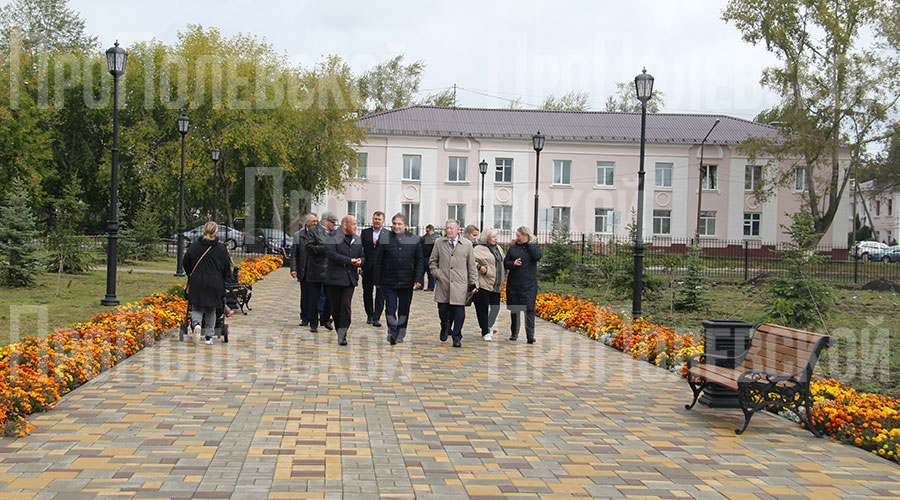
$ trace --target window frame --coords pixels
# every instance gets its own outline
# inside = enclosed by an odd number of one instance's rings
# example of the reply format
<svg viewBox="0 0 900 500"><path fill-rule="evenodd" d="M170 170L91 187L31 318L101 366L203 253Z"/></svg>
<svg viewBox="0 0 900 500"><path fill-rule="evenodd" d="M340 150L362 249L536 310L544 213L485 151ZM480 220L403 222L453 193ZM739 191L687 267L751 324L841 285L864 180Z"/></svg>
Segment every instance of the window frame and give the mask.
<svg viewBox="0 0 900 500"><path fill-rule="evenodd" d="M553 175L552 186L571 186L571 160L553 160ZM557 176L557 169L559 166L559 176ZM559 177L560 182L556 182L558 177Z"/></svg>
<svg viewBox="0 0 900 500"><path fill-rule="evenodd" d="M809 179L808 173L805 167L795 167L795 179L794 192L808 192L809 188ZM801 177L803 180L803 185L801 188Z"/></svg>
<svg viewBox="0 0 900 500"><path fill-rule="evenodd" d="M745 192L751 192L757 189L761 186L762 178L762 171L763 167L760 165L745 165L745 173L744 188ZM750 187L747 186L748 174L749 173Z"/></svg>
<svg viewBox="0 0 900 500"><path fill-rule="evenodd" d="M757 212L745 212L743 220L743 233L744 237L759 238L761 233L761 213ZM755 235L754 232L754 227L755 229Z"/></svg>
<svg viewBox="0 0 900 500"><path fill-rule="evenodd" d="M508 231L512 231L512 205L494 205L494 228L498 230ZM498 210L499 212L499 220L498 217Z"/></svg>
<svg viewBox="0 0 900 500"><path fill-rule="evenodd" d="M716 227L717 211L701 211L700 224L701 228L698 228L698 234L702 237L715 237L717 228ZM710 221L712 222L712 227L713 231L710 235L709 230Z"/></svg>
<svg viewBox="0 0 900 500"><path fill-rule="evenodd" d="M512 184L512 170L514 162L512 158L495 158L495 184ZM502 180L497 180L498 175ZM504 163L508 161L508 166ZM508 178L508 180L503 180L504 178Z"/></svg>
<svg viewBox="0 0 900 500"><path fill-rule="evenodd" d="M704 191L718 191L718 164L707 164L701 166L701 186Z"/></svg>
<svg viewBox="0 0 900 500"><path fill-rule="evenodd" d="M466 223L466 204L462 203L447 203L447 220L456 219L459 223L460 227L465 227ZM463 215L460 219L459 215L459 211L461 207ZM451 207L455 207L453 215L451 213Z"/></svg>
<svg viewBox="0 0 900 500"><path fill-rule="evenodd" d="M658 235L671 235L671 216L672 210L668 209L653 209L652 216L652 224L653 234ZM666 224L666 231L662 231L662 225ZM665 215L661 214L665 211Z"/></svg>
<svg viewBox="0 0 900 500"><path fill-rule="evenodd" d="M352 215L356 218L359 226L366 226L366 221L365 217L367 212L367 200L347 200L347 214ZM351 210L350 204L354 204L354 210ZM362 205L362 211L359 210L360 204Z"/></svg>
<svg viewBox="0 0 900 500"><path fill-rule="evenodd" d="M358 163L359 167L354 177L354 178L363 180L367 180L367 166L368 152L357 152L358 159Z"/></svg>
<svg viewBox="0 0 900 500"><path fill-rule="evenodd" d="M615 161L597 161L596 164L597 181L596 186L601 187L615 187ZM601 179L601 169L604 172L603 177L604 182L599 182ZM608 183L604 181L609 181Z"/></svg>
<svg viewBox="0 0 900 500"><path fill-rule="evenodd" d="M448 156L448 171L447 182L456 183L468 183L467 174L467 169L468 157L462 156ZM456 179L452 178L451 175L454 171L453 168L454 159L456 162L455 170L456 174ZM460 169L460 162L464 163L461 171ZM460 172L462 172L462 178L460 178Z"/></svg>
<svg viewBox="0 0 900 500"><path fill-rule="evenodd" d="M612 234L614 231L614 217L615 209L609 208L595 207L594 214L594 232L601 234ZM602 221L603 230L598 230L598 222ZM604 214L600 212L607 212Z"/></svg>
<svg viewBox="0 0 900 500"><path fill-rule="evenodd" d="M655 162L655 180L654 187L664 189L671 189L672 185L674 170L674 164L671 162ZM663 183L660 183L660 173L668 171L668 184L665 183L665 178L662 179ZM667 165L668 167L664 168L660 168L660 165Z"/></svg>
<svg viewBox="0 0 900 500"><path fill-rule="evenodd" d="M408 227L418 227L420 212L420 203L416 202L401 202L401 212L405 215L407 219L407 223Z"/></svg>
<svg viewBox="0 0 900 500"><path fill-rule="evenodd" d="M422 165L422 155L412 154L403 154L402 157L403 162L401 176L401 181L421 181ZM418 167L417 176L413 177L412 175L414 171L412 159L418 159ZM410 159L409 170L409 176L407 173L407 159Z"/></svg>

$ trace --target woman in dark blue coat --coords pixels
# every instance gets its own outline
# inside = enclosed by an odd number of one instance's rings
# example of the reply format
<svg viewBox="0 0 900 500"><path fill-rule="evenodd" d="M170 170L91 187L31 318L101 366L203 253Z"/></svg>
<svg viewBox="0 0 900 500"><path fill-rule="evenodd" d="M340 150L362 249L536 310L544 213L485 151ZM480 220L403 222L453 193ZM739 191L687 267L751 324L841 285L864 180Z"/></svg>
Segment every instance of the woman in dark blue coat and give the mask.
<svg viewBox="0 0 900 500"><path fill-rule="evenodd" d="M521 322L520 313L525 312L525 328L528 344L535 343L534 333L535 325L535 304L537 293L537 262L542 258L542 252L535 238L527 227L523 226L516 230L516 241L511 246L504 259L504 267L508 270L506 290L507 300L507 306L511 313L511 341L517 340Z"/></svg>

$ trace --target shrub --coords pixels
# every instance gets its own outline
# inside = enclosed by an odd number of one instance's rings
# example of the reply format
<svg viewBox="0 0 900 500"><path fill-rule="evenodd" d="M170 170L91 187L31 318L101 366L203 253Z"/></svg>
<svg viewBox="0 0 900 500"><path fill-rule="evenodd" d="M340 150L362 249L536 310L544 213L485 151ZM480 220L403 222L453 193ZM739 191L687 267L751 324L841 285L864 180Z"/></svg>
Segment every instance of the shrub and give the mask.
<svg viewBox="0 0 900 500"><path fill-rule="evenodd" d="M568 224L564 222L554 223L550 244L544 245L543 252L541 271L544 276L543 278L549 281L561 282L567 280L577 261L577 256L575 248L569 241L570 235Z"/></svg>
<svg viewBox="0 0 900 500"><path fill-rule="evenodd" d="M40 259L38 253L38 247L34 240L37 235L35 228L35 218L30 207L30 200L23 181L17 177L13 182L4 204L0 209L0 284L9 287L19 287L33 284L35 275L39 272Z"/></svg>

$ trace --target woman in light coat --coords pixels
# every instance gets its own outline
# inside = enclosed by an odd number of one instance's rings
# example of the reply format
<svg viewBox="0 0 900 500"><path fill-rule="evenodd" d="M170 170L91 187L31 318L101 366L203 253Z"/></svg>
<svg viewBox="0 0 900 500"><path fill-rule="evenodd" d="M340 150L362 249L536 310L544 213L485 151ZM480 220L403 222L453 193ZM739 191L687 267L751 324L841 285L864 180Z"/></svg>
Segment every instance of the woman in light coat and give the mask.
<svg viewBox="0 0 900 500"><path fill-rule="evenodd" d="M477 316L483 339L491 342L494 331L493 327L500 309L500 300L502 288L505 280L505 272L503 261L505 256L503 250L497 243L497 231L492 228L487 228L482 232L479 242L474 251L477 268L479 273L478 290L474 297L474 302Z"/></svg>

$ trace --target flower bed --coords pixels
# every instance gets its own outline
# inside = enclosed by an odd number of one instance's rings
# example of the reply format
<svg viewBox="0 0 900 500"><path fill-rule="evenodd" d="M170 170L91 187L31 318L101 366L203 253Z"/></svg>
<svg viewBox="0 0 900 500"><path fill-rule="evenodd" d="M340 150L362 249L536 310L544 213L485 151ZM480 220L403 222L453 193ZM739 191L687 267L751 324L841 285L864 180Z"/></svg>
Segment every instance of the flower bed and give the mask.
<svg viewBox="0 0 900 500"><path fill-rule="evenodd" d="M704 351L703 338L692 333L679 334L666 327L652 323L649 319L631 320L624 312L618 313L607 307L601 307L589 301L577 299L571 295L562 296L552 293L538 295L536 302L536 315L546 320L556 323L629 354L634 358L646 361L686 376L687 371L686 362L689 357ZM860 393L840 382L814 376L811 386L814 404L811 410L813 424L832 439L856 446L900 463L900 403L897 399L866 393Z"/></svg>
<svg viewBox="0 0 900 500"><path fill-rule="evenodd" d="M182 294L154 294L142 300L117 307L108 312L99 314L84 323L75 323L60 329L43 338L26 336L19 342L0 348L0 429L6 435L13 434L26 435L33 427L24 420L31 413L49 410L65 394L149 345L153 345L165 332L178 326L183 319L187 304L183 297L183 286L175 285L182 289ZM264 257L256 259L248 259L241 263L240 274L253 281L282 265L279 257Z"/></svg>
<svg viewBox="0 0 900 500"><path fill-rule="evenodd" d="M243 260L239 267L239 281L252 284L261 279L264 275L269 273L282 266L283 260L281 257L268 255L260 257L248 257Z"/></svg>

